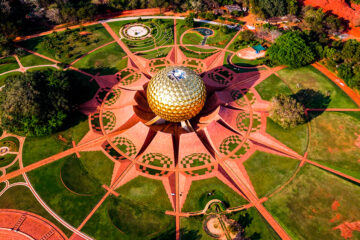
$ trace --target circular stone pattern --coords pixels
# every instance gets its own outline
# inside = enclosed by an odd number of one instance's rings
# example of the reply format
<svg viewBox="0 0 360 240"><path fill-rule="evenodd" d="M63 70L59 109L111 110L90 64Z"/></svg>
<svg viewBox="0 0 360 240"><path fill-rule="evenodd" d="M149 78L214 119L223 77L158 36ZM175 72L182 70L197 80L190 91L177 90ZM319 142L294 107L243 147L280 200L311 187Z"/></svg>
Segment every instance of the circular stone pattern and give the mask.
<svg viewBox="0 0 360 240"><path fill-rule="evenodd" d="M147 99L151 109L155 114L164 119L171 122L181 122L190 119L198 114L204 106L206 99L206 89L201 77L189 68L177 66L171 66L159 71L150 81L147 88Z"/></svg>
<svg viewBox="0 0 360 240"><path fill-rule="evenodd" d="M135 24L129 24L122 28L121 31L123 37L134 40L138 40L146 38L150 33L150 28L147 26L143 24L139 23Z"/></svg>

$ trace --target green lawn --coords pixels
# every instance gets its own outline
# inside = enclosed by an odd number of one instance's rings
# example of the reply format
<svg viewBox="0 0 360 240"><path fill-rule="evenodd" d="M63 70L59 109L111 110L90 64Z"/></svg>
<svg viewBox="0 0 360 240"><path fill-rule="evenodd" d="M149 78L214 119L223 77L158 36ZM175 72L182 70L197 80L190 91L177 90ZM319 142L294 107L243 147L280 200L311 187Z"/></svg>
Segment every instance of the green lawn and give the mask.
<svg viewBox="0 0 360 240"><path fill-rule="evenodd" d="M93 175L94 178L98 180L101 184L105 184L109 186L111 180L114 164L103 152L99 151L94 151L90 152L80 152L80 160L85 170Z"/></svg>
<svg viewBox="0 0 360 240"><path fill-rule="evenodd" d="M120 46L115 42L96 51L86 56L77 62L74 66L75 67L85 71L94 75L98 73L101 75L111 75L116 73L124 68L124 59L127 64L127 58L124 58L126 55Z"/></svg>
<svg viewBox="0 0 360 240"><path fill-rule="evenodd" d="M263 64L264 59L262 58L263 59L250 60L239 58L236 54L232 59L232 63L239 66L248 67L253 67Z"/></svg>
<svg viewBox="0 0 360 240"><path fill-rule="evenodd" d="M215 48L204 48L193 46L187 46L185 47L193 51L201 52L205 53L214 52L218 50Z"/></svg>
<svg viewBox="0 0 360 240"><path fill-rule="evenodd" d="M89 43L85 43L77 39L73 39L68 33L62 32L57 33L58 37L53 37L56 39L61 39L61 45L70 49L68 51L60 52L59 50L49 47L46 43L50 37L54 36L53 34L30 39L18 43L23 47L34 51L62 62L69 63L80 57L91 50L113 40L111 36L104 27L100 24L84 27L82 31L90 34L83 36ZM71 30L70 33L73 32L78 36L80 31L78 27L77 29Z"/></svg>
<svg viewBox="0 0 360 240"><path fill-rule="evenodd" d="M0 73L2 73L13 70L19 68L19 66L15 58L11 56L9 57L8 57L0 59Z"/></svg>
<svg viewBox="0 0 360 240"><path fill-rule="evenodd" d="M68 157L61 168L61 178L64 184L71 190L81 195L92 195L101 194L103 191L102 185L105 184L109 185L111 180L114 163L101 152L90 152L82 154L80 159L74 156Z"/></svg>
<svg viewBox="0 0 360 240"><path fill-rule="evenodd" d="M30 181L37 192L41 197L49 206L55 212L65 220L74 226L78 226L90 212L102 197L105 193L105 191L98 182L86 181L93 176L90 175L92 174L85 171L75 173L75 171L79 169L76 165L76 161L74 161L74 155L71 155L64 158L27 173ZM80 195L72 191L65 186L64 183L69 183L71 180L72 186L77 185L78 189L84 188L84 190L95 189L95 185L99 188L98 191L85 195ZM75 175L70 176L63 183L61 177L64 173L62 169L67 167L69 172Z"/></svg>
<svg viewBox="0 0 360 240"><path fill-rule="evenodd" d="M358 221L360 217L359 198L360 200L360 188L356 185L311 165L306 164L300 171L295 179L284 189L279 193L265 202L265 206L273 216L283 227L292 239L316 240L321 239L343 239L340 234L339 230L332 229L345 221L350 222ZM334 211L331 207L335 200L339 202L340 206ZM340 213L340 219L329 221Z"/></svg>
<svg viewBox="0 0 360 240"><path fill-rule="evenodd" d="M40 57L33 54L26 54L25 56L19 57L19 59L21 63L24 67L27 67L39 65L50 65L54 64L54 63L50 61Z"/></svg>
<svg viewBox="0 0 360 240"><path fill-rule="evenodd" d="M330 108L357 108L357 105L336 85L329 79L319 71L310 65L305 67L294 69L286 68L278 71L280 78L286 82L294 92L296 92L301 89L311 89L321 91L325 95L329 94L331 100L328 106Z"/></svg>
<svg viewBox="0 0 360 240"><path fill-rule="evenodd" d="M174 232L175 224L175 218L165 214L165 210L172 210L171 205L161 181L149 179L144 177L137 177L118 189L119 197L110 196L106 201L85 226L83 230L86 233L98 239L170 239L162 237L168 234L170 232Z"/></svg>
<svg viewBox="0 0 360 240"><path fill-rule="evenodd" d="M226 51L223 63L224 67L225 67L235 72L236 73L241 73L257 71L265 69L266 68L258 68L260 69L254 68L236 68L231 65L227 63L227 58L230 53Z"/></svg>
<svg viewBox="0 0 360 240"><path fill-rule="evenodd" d="M11 152L18 152L19 150L19 140L15 137L9 136L11 137L6 137L0 140L0 147L4 147L2 146L8 147Z"/></svg>
<svg viewBox="0 0 360 240"><path fill-rule="evenodd" d="M185 22L186 21L182 20L177 19L176 22L177 44L180 44L180 38L183 33L187 30L189 29L185 24Z"/></svg>
<svg viewBox="0 0 360 240"><path fill-rule="evenodd" d="M77 144L81 139L89 130L87 117L84 115L78 115L73 117L74 123L73 121L74 126L70 127L66 130L54 134L49 136L39 137L27 137L24 144L23 153L23 160L24 166L26 166L46 158L63 151L72 147L72 140L74 140ZM66 142L60 140L59 136L66 139Z"/></svg>
<svg viewBox="0 0 360 240"><path fill-rule="evenodd" d="M120 37L120 36L119 32L121 28L125 25L129 23L134 23L137 21L133 20L119 20L121 21L108 22L108 24L113 31Z"/></svg>
<svg viewBox="0 0 360 240"><path fill-rule="evenodd" d="M144 52L139 53L136 55L143 57L147 59L161 58L166 57L172 48L173 47L166 47L162 48L158 48L160 49Z"/></svg>
<svg viewBox="0 0 360 240"><path fill-rule="evenodd" d="M17 155L15 154L5 154L7 155L0 156L0 168L4 167L8 165L14 161Z"/></svg>
<svg viewBox="0 0 360 240"><path fill-rule="evenodd" d="M153 25L152 21L150 20L145 20L141 22L141 23L150 27L151 29L151 36L141 40L132 40L124 38L122 40L128 47L132 52L138 52L143 51L150 50L156 47L158 47L172 45L174 41L173 28L174 30L173 24L173 20L162 19L160 24Z"/></svg>
<svg viewBox="0 0 360 240"><path fill-rule="evenodd" d="M228 217L238 222L244 229L245 233L245 237L247 237L247 239L254 240L258 239L275 240L280 240L280 238L276 233L261 215L256 209L257 208L252 207L252 208L238 212L233 213L228 215Z"/></svg>
<svg viewBox="0 0 360 240"><path fill-rule="evenodd" d="M49 214L40 204L36 199L28 188L24 186L16 186L7 190L0 198L0 208L5 209L15 209L27 211L34 213L43 217L47 219L57 226L69 237L72 235L72 232L68 230Z"/></svg>
<svg viewBox="0 0 360 240"><path fill-rule="evenodd" d="M360 147L356 146L355 142L359 139L358 135L360 132L360 113L349 113L351 114L336 112L325 112L311 121L311 135L309 147L309 153L308 158L327 166L360 179L360 165L358 161L360 158Z"/></svg>
<svg viewBox="0 0 360 240"><path fill-rule="evenodd" d="M198 53L187 49L181 46L180 47L181 51L183 52L185 56L191 58L204 59L218 52L219 51L214 52L210 52Z"/></svg>
<svg viewBox="0 0 360 240"><path fill-rule="evenodd" d="M234 220L239 222L244 230L246 239L256 240L265 239L267 240L280 239L275 232L261 216L255 208L251 208L249 209L227 215L227 217ZM186 218L182 217L180 222L181 230L181 239L188 240L209 240L214 239L205 232L203 228L203 223L206 217L202 215L203 216L195 216Z"/></svg>
<svg viewBox="0 0 360 240"><path fill-rule="evenodd" d="M202 180L193 181L182 210L183 212L197 211L202 210L209 201L213 199L218 199L224 202L227 207L231 207L240 206L246 203L247 201L225 184L218 179L214 177L213 178ZM207 195L212 192L212 195Z"/></svg>
<svg viewBox="0 0 360 240"><path fill-rule="evenodd" d="M214 35L208 37L206 43L208 45L217 47L221 48L225 48L225 47L235 35L237 31L229 30L229 33L224 33L219 30L215 30L213 25L209 24L199 24L206 26L206 25L214 31Z"/></svg>
<svg viewBox="0 0 360 240"><path fill-rule="evenodd" d="M294 128L285 129L273 121L269 118L267 118L266 131L269 134L293 150L301 155L302 155L306 152L307 148L308 140L308 131L307 124L300 125Z"/></svg>
<svg viewBox="0 0 360 240"><path fill-rule="evenodd" d="M290 95L293 93L291 91L283 81L278 77L274 74L270 76L255 87L256 90L260 95L263 100L271 100L271 98L279 94L283 94Z"/></svg>
<svg viewBox="0 0 360 240"><path fill-rule="evenodd" d="M182 44L189 44L196 45L200 45L204 37L199 33L194 31L189 31L191 32L188 32L184 35L182 40Z"/></svg>
<svg viewBox="0 0 360 240"><path fill-rule="evenodd" d="M256 192L259 198L266 196L274 191L288 180L292 176L300 162L299 160L294 159L280 156L264 152L256 151L252 156L243 163L245 167Z"/></svg>
<svg viewBox="0 0 360 240"><path fill-rule="evenodd" d="M53 67L47 66L49 67L35 67L27 70L27 72L31 72L40 71L57 70Z"/></svg>
<svg viewBox="0 0 360 240"><path fill-rule="evenodd" d="M203 227L203 223L205 219L205 218L204 214L200 216L196 216L185 218L187 217L181 217L180 219L181 233L181 239L186 240L210 240L215 239L211 237L204 231Z"/></svg>

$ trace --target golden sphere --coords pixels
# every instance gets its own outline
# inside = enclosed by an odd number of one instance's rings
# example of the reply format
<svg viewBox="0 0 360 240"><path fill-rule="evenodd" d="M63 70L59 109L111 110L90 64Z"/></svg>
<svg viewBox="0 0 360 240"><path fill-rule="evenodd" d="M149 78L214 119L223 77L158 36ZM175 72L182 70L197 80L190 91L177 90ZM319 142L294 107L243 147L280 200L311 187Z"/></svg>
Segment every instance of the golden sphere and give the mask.
<svg viewBox="0 0 360 240"><path fill-rule="evenodd" d="M186 67L178 66L171 66L159 71L150 81L147 88L147 98L150 108L155 114L164 119L171 122L181 122L190 119L198 114L204 106L206 99L206 89L201 77L192 70Z"/></svg>

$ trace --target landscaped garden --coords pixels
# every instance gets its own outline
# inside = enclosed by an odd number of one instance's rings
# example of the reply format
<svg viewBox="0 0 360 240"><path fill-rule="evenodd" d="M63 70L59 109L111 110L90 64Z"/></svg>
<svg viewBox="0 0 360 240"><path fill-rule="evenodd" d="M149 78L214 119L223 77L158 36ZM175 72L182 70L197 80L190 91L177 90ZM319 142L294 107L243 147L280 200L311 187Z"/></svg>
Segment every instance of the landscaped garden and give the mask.
<svg viewBox="0 0 360 240"><path fill-rule="evenodd" d="M28 38L17 42L20 47L13 55L0 59L0 109L5 126L1 126L0 153L0 192L0 207L28 211L49 219L69 237L77 229L87 237L97 239L176 239L178 230L182 239L213 239L204 225L212 213L218 218L227 217L232 231L247 239L281 239L282 231L294 239L341 239L346 224L354 224L360 220L356 201L359 197L360 115L357 104L328 77L311 65L301 67L269 66L269 58L250 60L239 58L237 51L263 41L243 29L234 39L239 29L209 22L195 21L190 25L188 19L158 16L154 18L112 19ZM208 92L205 110L198 117L190 119L188 129L165 122L150 123L154 116L147 102L147 81L161 70L173 65L181 65L193 70L201 76ZM193 129L196 133L190 141L181 138ZM299 109L298 121L289 122L295 114ZM360 235L355 228L351 235L356 238Z"/></svg>

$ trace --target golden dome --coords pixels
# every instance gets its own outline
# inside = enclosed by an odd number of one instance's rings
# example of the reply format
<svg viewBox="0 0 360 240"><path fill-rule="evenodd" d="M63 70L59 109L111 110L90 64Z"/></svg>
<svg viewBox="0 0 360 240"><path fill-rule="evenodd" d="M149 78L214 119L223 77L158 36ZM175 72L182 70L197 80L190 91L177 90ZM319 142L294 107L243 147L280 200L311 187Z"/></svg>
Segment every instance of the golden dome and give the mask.
<svg viewBox="0 0 360 240"><path fill-rule="evenodd" d="M171 122L178 122L190 119L198 114L204 106L206 99L206 89L201 77L192 70L188 68L179 66L171 66L159 71L150 81L147 88L147 98L150 108L155 114L164 119Z"/></svg>

